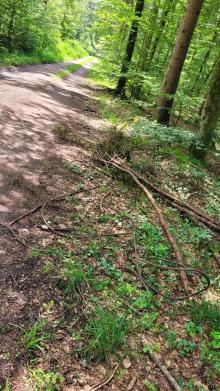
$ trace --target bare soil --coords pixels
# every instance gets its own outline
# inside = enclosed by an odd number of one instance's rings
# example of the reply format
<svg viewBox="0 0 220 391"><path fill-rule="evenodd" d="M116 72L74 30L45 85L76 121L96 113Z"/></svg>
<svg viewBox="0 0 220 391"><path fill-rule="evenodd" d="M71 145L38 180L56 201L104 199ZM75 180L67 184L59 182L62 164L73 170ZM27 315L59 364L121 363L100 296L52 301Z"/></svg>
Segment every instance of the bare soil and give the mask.
<svg viewBox="0 0 220 391"><path fill-rule="evenodd" d="M57 125L70 122L72 129L78 136L83 135L92 140L96 140L103 123L96 111L96 104L93 92L85 79L91 64L83 67L65 79L61 79L55 76L57 72L67 67L70 63L35 65L16 68L12 67L0 69L1 90L0 95L0 135L1 139L0 154L0 246L1 272L1 294L0 299L1 317L1 333L3 337L0 350L0 384L4 384L7 378L14 374L15 379L22 361L14 357L8 361L4 359L6 353L12 352L16 348L18 332L15 327L11 332L9 324L32 324L35 319L38 307L31 309L36 291L33 287L40 283L35 268L34 261L27 261L28 250L17 241L9 231L7 227L10 221L24 213L46 199L58 196L71 190L78 185L65 167L68 162L83 159L85 152L81 146L77 147L61 141L54 131ZM31 232L30 242L33 246L36 240ZM23 291L22 281L28 281ZM22 233L26 234L27 228L24 228Z"/></svg>

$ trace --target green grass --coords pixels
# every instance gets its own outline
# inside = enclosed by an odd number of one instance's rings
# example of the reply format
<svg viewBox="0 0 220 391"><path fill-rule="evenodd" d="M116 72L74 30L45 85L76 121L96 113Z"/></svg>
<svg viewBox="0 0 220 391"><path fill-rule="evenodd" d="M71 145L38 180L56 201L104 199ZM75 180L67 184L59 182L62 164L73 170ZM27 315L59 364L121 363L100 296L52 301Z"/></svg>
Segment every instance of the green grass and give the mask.
<svg viewBox="0 0 220 391"><path fill-rule="evenodd" d="M74 261L70 260L67 260L67 262L61 276L61 287L65 295L69 295L71 296L75 294L77 290L78 287L84 282L86 278L81 265L77 265Z"/></svg>
<svg viewBox="0 0 220 391"><path fill-rule="evenodd" d="M48 49L36 51L36 53L26 54L19 52L7 53L7 49L0 57L0 66L7 66L11 65L16 66L20 66L30 64L50 63L54 63L82 58L88 56L88 52L84 49L80 43L76 41L72 41L66 40L68 41L58 42L53 49Z"/></svg>
<svg viewBox="0 0 220 391"><path fill-rule="evenodd" d="M70 74L76 71L85 65L91 62L94 58L93 57L89 57L85 59L76 63L70 65L66 68L62 70L57 73L56 74L57 77L62 78L68 77Z"/></svg>
<svg viewBox="0 0 220 391"><path fill-rule="evenodd" d="M102 61L98 61L94 67L89 71L89 78L94 84L104 88L115 88L115 80L114 78L112 79L109 78L109 74L105 72L105 68L102 63Z"/></svg>
<svg viewBox="0 0 220 391"><path fill-rule="evenodd" d="M33 353L37 350L39 350L43 351L45 346L45 342L49 340L50 339L50 335L43 330L45 325L43 321L41 320L37 320L32 326L29 330L24 333L23 337L23 341L25 348L28 352L32 354Z"/></svg>
<svg viewBox="0 0 220 391"><path fill-rule="evenodd" d="M84 351L85 351L85 357L90 360L103 361L107 360L110 354L115 353L116 349L122 345L124 341L126 333L128 330L128 324L127 320L125 316L119 316L116 312L112 311L107 311L100 307L95 309L90 318L87 325L86 330L89 339Z"/></svg>

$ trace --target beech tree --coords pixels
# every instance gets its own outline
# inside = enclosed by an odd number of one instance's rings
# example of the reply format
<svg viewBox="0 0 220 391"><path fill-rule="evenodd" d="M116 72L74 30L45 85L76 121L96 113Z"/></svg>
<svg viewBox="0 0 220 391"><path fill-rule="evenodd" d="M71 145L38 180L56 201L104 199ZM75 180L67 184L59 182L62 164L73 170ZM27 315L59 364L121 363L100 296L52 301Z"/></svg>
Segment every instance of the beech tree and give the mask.
<svg viewBox="0 0 220 391"><path fill-rule="evenodd" d="M214 142L214 134L217 127L217 124L220 117L220 52L218 58L218 59L214 68L209 87L203 107L201 115L200 130L200 137L203 144L207 150L213 146Z"/></svg>
<svg viewBox="0 0 220 391"><path fill-rule="evenodd" d="M198 19L204 0L189 0L187 6L179 31L176 41L168 66L162 86L159 98L157 104L157 118L158 122L168 125L169 123L174 98L178 85L180 79L181 73L188 50Z"/></svg>
<svg viewBox="0 0 220 391"><path fill-rule="evenodd" d="M138 0L136 1L135 12L135 17L132 22L130 31L127 44L126 50L121 69L121 75L118 82L116 90L116 94L121 96L121 97L125 96L125 88L127 80L127 73L129 69L133 54L138 33L140 19L144 8L144 0Z"/></svg>

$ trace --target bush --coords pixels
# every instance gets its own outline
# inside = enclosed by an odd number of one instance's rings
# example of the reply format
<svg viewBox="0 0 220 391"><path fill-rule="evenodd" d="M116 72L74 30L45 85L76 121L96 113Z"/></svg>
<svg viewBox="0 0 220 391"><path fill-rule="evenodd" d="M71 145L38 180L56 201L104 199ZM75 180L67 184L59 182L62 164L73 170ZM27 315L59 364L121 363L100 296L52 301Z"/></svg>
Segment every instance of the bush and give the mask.
<svg viewBox="0 0 220 391"><path fill-rule="evenodd" d="M86 51L82 46L80 42L73 40L67 40L65 41L59 41L54 47L50 47L43 49L39 49L31 54L25 54L21 52L16 52L9 54L4 47L0 47L0 57L1 55L0 65L23 65L28 64L49 63L53 63L70 60L74 60L89 55ZM3 56L1 53L2 50Z"/></svg>

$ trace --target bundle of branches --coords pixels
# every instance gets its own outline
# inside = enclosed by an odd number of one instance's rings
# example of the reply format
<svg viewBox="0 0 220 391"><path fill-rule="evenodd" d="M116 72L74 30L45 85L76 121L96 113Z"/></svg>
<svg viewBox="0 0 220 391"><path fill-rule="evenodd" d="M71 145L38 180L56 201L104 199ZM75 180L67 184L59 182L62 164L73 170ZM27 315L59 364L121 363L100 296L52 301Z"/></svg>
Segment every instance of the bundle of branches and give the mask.
<svg viewBox="0 0 220 391"><path fill-rule="evenodd" d="M189 268L184 262L176 240L171 234L168 226L166 222L161 209L150 192L145 185L146 184L155 192L161 196L174 207L178 209L192 219L204 224L215 231L220 232L220 225L203 212L180 200L158 188L147 179L135 172L119 158L115 157L110 157L107 159L103 157L98 152L98 160L102 163L113 166L113 167L130 176L136 184L144 193L150 202L156 212L159 221L165 236L172 247L176 262L176 267L170 267L171 270L178 270L180 274L181 284L184 289L186 294L184 297L180 297L179 299L185 299L199 293L209 288L210 284L208 276L200 270ZM191 293L188 283L187 276L187 272L193 272L198 275L202 276L206 279L207 285L201 290L199 292ZM163 266L159 268L169 268L169 267Z"/></svg>
<svg viewBox="0 0 220 391"><path fill-rule="evenodd" d="M125 161L129 162L131 157L131 153L137 148L137 144L132 142L132 138L128 137L121 132L115 131L110 134L107 140L101 143L96 150L96 155L98 156L98 160L103 162L116 163L122 167L122 166L128 170L127 174L131 175L132 173L140 182L140 183L144 184L155 193L159 195L166 203L175 208L179 210L181 214L185 215L193 221L199 225L203 224L211 230L218 234L220 231L220 222L215 220L204 212L177 198L173 195L160 188L155 184L156 178L152 179L152 175L146 171L147 178L143 176L139 173L131 169L132 168L125 164ZM141 148L138 146L139 150Z"/></svg>

